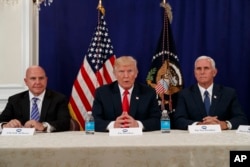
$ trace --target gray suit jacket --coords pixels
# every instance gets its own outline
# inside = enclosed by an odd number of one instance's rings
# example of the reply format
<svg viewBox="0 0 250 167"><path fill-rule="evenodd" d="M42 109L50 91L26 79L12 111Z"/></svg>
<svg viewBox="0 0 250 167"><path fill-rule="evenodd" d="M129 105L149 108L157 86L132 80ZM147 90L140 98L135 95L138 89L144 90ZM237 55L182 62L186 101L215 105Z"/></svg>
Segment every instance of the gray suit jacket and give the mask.
<svg viewBox="0 0 250 167"><path fill-rule="evenodd" d="M150 87L139 83L135 83L134 88L131 95L129 116L130 115L136 120L141 121L144 127L143 131L151 131L160 129L160 118L161 114L157 103L155 90ZM121 97L117 81L113 82L113 83L97 88L95 94L95 98L93 104L92 112L95 119L95 130L98 131L104 132L111 121L115 121L117 117L122 114L122 110Z"/></svg>
<svg viewBox="0 0 250 167"><path fill-rule="evenodd" d="M210 116L218 116L218 120L224 121L229 120L232 125L232 129L236 129L240 125L247 125L248 121L246 116L242 110L237 98L235 90L231 88L222 86L215 83L213 87L212 99L212 103L210 109ZM203 118L207 116L203 101L201 95L200 91L197 84L195 84L188 88L184 89L180 92L179 92L176 110L173 115L175 128L180 129L187 129L189 124L190 125L194 123L198 121L202 121Z"/></svg>
<svg viewBox="0 0 250 167"><path fill-rule="evenodd" d="M61 94L51 90L46 90L46 92L43 101L41 112L41 114L39 122L47 122L55 128L55 131L64 131L69 130L70 120L70 116L69 111L67 105L67 100L65 96ZM7 104L0 116L0 122L8 122L12 119L17 119L24 125L29 119L30 121L30 106L29 95L28 91L25 91L18 94L9 97Z"/></svg>

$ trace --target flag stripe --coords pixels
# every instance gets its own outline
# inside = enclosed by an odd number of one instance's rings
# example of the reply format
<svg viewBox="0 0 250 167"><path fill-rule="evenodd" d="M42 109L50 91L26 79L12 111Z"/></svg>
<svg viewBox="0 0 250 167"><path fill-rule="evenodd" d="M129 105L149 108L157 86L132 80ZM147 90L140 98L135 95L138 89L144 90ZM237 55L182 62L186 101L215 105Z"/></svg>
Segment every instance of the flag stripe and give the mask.
<svg viewBox="0 0 250 167"><path fill-rule="evenodd" d="M88 63L85 58L84 64L84 68L81 68L81 74L82 75L78 76L82 78L78 78L84 81L86 85L85 85L88 90L89 88L88 92L84 92L87 94L91 93L91 94L94 98L94 94L95 86L93 82L95 82L96 84L95 80L96 82L96 78L95 75L90 74L93 72L90 70L86 70L84 69L89 69ZM96 86L98 86L97 84ZM84 91L84 88L83 89Z"/></svg>
<svg viewBox="0 0 250 167"><path fill-rule="evenodd" d="M76 120L77 120L80 125L80 129L83 130L85 127L83 118L74 100L74 99L71 98L70 101L69 108L71 116Z"/></svg>
<svg viewBox="0 0 250 167"><path fill-rule="evenodd" d="M159 94L164 93L165 89L164 88L160 82L158 82L155 88L156 92Z"/></svg>
<svg viewBox="0 0 250 167"><path fill-rule="evenodd" d="M106 82L104 83L110 83L116 79L114 78L115 77L111 78L113 75L113 65L115 60L115 56L111 56L113 57L110 57L109 61L106 62L104 68L103 66L104 76L106 76Z"/></svg>
<svg viewBox="0 0 250 167"><path fill-rule="evenodd" d="M80 83L77 81L76 80L74 87L75 85L75 88L79 97L81 101L79 101L80 104L83 103L85 108L87 111L91 111L91 105L88 100L88 97L85 97L89 94L84 93L84 89L82 89Z"/></svg>

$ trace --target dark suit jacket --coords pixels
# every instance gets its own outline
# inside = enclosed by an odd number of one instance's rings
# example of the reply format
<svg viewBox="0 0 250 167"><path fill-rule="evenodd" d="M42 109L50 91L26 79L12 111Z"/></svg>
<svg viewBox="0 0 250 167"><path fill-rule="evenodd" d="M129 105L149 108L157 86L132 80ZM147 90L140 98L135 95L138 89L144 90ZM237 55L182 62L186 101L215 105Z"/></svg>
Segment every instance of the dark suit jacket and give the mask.
<svg viewBox="0 0 250 167"><path fill-rule="evenodd" d="M69 130L70 120L70 116L69 111L67 105L67 100L65 96L61 94L54 91L48 90L46 90L42 105L40 120L39 122L47 122L56 129L54 130L57 131L62 131ZM28 91L25 91L18 94L9 97L7 104L5 108L0 116L0 122L8 122L12 119L17 119L24 125L29 119L30 121L30 106L29 95Z"/></svg>
<svg viewBox="0 0 250 167"><path fill-rule="evenodd" d="M240 125L247 125L248 123L246 116L242 110L237 98L235 90L231 88L222 86L220 85L214 84L213 88L212 97L212 103L210 109L210 116L218 116L218 120L224 121L229 120L232 125L232 129L236 129ZM203 118L207 116L202 97L199 89L197 84L185 89L184 89L179 93L178 98L176 110L173 115L175 128L180 129L187 129L189 124L190 125L194 123L198 121L202 121Z"/></svg>
<svg viewBox="0 0 250 167"><path fill-rule="evenodd" d="M144 127L143 131L151 131L160 129L160 118L161 114L157 103L155 90L145 85L139 83L135 83L134 88L131 95L129 116L130 115L136 120L141 121ZM104 132L111 121L115 121L117 117L122 114L122 110L121 97L117 81L116 81L108 85L105 85L96 89L95 96L92 109L95 120L95 130L98 131Z"/></svg>

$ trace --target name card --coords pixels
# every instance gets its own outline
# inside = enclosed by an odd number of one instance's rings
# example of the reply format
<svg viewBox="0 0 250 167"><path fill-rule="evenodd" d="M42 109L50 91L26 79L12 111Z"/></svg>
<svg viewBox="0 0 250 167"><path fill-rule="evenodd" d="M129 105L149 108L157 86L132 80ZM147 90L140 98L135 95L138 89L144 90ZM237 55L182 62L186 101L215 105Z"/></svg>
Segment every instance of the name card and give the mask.
<svg viewBox="0 0 250 167"><path fill-rule="evenodd" d="M244 125L240 125L237 130L236 133L239 133L250 134L250 126Z"/></svg>
<svg viewBox="0 0 250 167"><path fill-rule="evenodd" d="M129 136L142 135L142 128L113 128L109 130L109 136Z"/></svg>
<svg viewBox="0 0 250 167"><path fill-rule="evenodd" d="M35 129L36 128L3 128L1 135L4 136L29 136L34 135Z"/></svg>
<svg viewBox="0 0 250 167"><path fill-rule="evenodd" d="M219 133L221 132L221 128L220 125L189 125L188 128L189 133Z"/></svg>

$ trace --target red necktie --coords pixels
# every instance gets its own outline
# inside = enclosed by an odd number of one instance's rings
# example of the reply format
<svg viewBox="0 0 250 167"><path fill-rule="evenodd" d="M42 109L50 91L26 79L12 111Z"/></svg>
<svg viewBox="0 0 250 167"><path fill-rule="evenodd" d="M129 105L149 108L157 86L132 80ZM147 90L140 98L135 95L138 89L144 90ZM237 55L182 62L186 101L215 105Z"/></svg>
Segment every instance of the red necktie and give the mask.
<svg viewBox="0 0 250 167"><path fill-rule="evenodd" d="M128 96L127 95L129 94L128 90L125 90L123 94L123 98L122 105L123 112L129 112L129 105Z"/></svg>

